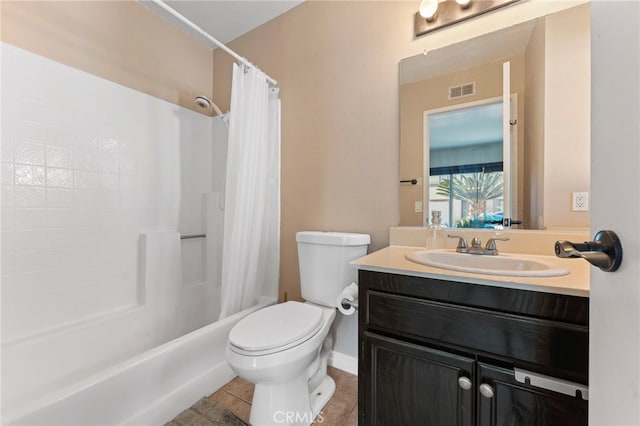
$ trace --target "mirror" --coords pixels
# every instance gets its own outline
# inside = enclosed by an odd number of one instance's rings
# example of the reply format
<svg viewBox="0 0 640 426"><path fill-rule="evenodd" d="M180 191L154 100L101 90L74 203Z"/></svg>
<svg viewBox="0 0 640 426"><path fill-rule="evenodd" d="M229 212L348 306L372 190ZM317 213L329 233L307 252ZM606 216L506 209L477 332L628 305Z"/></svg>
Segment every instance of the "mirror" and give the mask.
<svg viewBox="0 0 640 426"><path fill-rule="evenodd" d="M590 6L586 3L466 41L404 59L400 63L400 180L400 226L427 226L433 210L442 211L442 222L449 227L500 227L505 216L521 222L512 228L529 229L589 229L589 212L573 210L572 198L573 192L588 192L590 160ZM508 76L508 107L502 107L504 62L510 63L505 72Z"/></svg>

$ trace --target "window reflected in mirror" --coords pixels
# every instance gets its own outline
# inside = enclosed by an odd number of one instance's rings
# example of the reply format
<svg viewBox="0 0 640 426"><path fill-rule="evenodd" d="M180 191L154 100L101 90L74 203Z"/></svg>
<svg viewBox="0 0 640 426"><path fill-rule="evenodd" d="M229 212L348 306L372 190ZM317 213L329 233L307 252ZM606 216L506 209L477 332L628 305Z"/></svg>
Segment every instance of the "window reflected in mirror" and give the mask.
<svg viewBox="0 0 640 426"><path fill-rule="evenodd" d="M432 211L440 211L442 216L442 224L447 227L458 228L502 228L504 205L504 176L502 120L502 101L491 101L469 106L464 104L447 111L437 112L425 112L425 127L428 137L426 146L429 150L428 192L429 196L427 217L432 217Z"/></svg>

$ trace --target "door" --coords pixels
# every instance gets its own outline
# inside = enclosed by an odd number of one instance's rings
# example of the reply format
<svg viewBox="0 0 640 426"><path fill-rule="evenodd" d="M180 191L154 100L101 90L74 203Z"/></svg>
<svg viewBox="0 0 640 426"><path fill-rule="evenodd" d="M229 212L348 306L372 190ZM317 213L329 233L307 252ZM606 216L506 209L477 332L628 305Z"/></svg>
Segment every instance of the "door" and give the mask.
<svg viewBox="0 0 640 426"><path fill-rule="evenodd" d="M368 406L360 408L360 413L370 413L370 418L360 418L359 425L418 426L471 426L474 420L473 411L474 403L472 381L475 366L472 359L369 333L364 333L364 371L359 372L366 378L364 385L365 397L361 400Z"/></svg>
<svg viewBox="0 0 640 426"><path fill-rule="evenodd" d="M503 82L502 105L503 112L502 117L503 145L504 180L503 184L504 196L503 217L509 221L511 217L511 186L512 164L511 149L511 107L510 96L511 92L510 83L510 62L503 63Z"/></svg>
<svg viewBox="0 0 640 426"><path fill-rule="evenodd" d="M569 396L564 394L535 387L517 381L513 370L506 369L480 363L478 370L478 426L526 426L530 425L559 426L587 426L588 402L581 398Z"/></svg>
<svg viewBox="0 0 640 426"><path fill-rule="evenodd" d="M504 182L504 192L503 225L508 228L513 224L518 224L522 222L516 218L521 214L519 210L518 185L518 175L523 172L517 170L518 160L518 149L517 130L518 120L517 93L511 94L511 63L508 61L503 64L502 122L503 142Z"/></svg>
<svg viewBox="0 0 640 426"><path fill-rule="evenodd" d="M590 425L640 425L640 315L640 184L640 126L637 121L640 116L640 38L640 3L636 1L593 1L591 5L592 58L591 79L592 83L591 172L591 226L592 234L601 229L613 229L622 241L624 256L620 269L614 273L605 273L592 266L590 298Z"/></svg>
<svg viewBox="0 0 640 426"><path fill-rule="evenodd" d="M521 223L513 218L518 215L518 173L517 126L517 93L511 94L511 81L510 62L503 63L502 80L502 96L424 111L423 118L423 179L425 183L423 197L423 224L427 225L433 211L440 211L443 224L447 227L495 228L510 227L512 223Z"/></svg>

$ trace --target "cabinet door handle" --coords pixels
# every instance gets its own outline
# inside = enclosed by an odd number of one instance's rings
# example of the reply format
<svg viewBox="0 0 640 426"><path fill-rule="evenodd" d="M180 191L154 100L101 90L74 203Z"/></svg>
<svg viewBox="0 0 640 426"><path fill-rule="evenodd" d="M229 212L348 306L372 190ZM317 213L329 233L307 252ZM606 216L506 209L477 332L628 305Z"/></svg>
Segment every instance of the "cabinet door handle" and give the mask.
<svg viewBox="0 0 640 426"><path fill-rule="evenodd" d="M588 387L584 385L532 372L525 370L514 368L515 378L517 382L528 384L532 386L576 397L579 390L582 400L589 400Z"/></svg>
<svg viewBox="0 0 640 426"><path fill-rule="evenodd" d="M492 398L494 395L494 391L492 387L488 384L484 383L479 386L479 390L482 396L486 397L487 398Z"/></svg>
<svg viewBox="0 0 640 426"><path fill-rule="evenodd" d="M458 383L460 388L464 390L470 390L472 387L472 380L467 377L463 376L458 378Z"/></svg>

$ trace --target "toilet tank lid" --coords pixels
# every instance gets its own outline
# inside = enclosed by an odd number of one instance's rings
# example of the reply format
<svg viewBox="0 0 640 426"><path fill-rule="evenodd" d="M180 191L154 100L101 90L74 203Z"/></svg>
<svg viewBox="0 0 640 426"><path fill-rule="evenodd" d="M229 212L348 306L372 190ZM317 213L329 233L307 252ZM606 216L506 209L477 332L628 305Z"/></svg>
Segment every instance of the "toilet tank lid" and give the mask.
<svg viewBox="0 0 640 426"><path fill-rule="evenodd" d="M318 231L301 231L296 233L296 241L298 242L316 244L347 246L358 246L370 244L370 235L357 233L332 232Z"/></svg>

